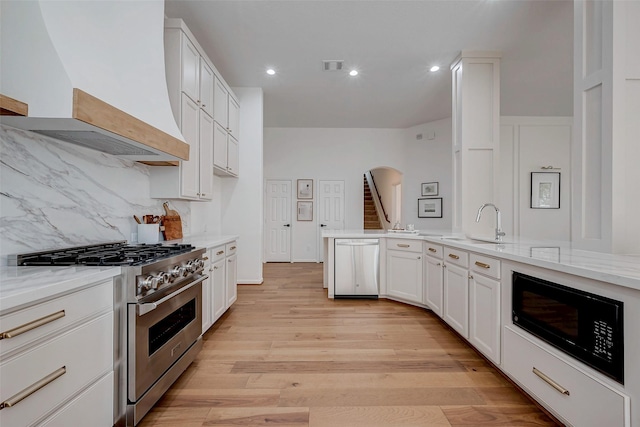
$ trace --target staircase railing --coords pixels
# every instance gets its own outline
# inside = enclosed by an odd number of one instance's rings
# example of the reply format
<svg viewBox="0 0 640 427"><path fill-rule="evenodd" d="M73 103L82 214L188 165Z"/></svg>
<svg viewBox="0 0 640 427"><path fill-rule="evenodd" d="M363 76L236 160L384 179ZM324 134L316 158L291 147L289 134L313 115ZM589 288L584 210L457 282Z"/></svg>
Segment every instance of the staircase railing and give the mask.
<svg viewBox="0 0 640 427"><path fill-rule="evenodd" d="M383 217L386 222L382 224L383 228L386 229L390 228L389 226L391 223L388 215L385 209L380 195L378 190L373 176L369 170L365 174L365 179L367 180L369 187L372 191L372 196L375 192L375 197L373 197L375 207L379 217ZM379 214L382 213L382 215Z"/></svg>

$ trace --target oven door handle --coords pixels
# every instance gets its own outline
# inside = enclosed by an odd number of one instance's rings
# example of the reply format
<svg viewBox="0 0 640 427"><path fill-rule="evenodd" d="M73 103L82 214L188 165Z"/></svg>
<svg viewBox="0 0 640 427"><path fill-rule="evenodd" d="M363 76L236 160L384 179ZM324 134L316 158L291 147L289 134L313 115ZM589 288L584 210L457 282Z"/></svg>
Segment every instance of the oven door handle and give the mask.
<svg viewBox="0 0 640 427"><path fill-rule="evenodd" d="M206 280L210 276L204 275L206 276L201 277L187 285L172 293L154 302L137 304L137 315L142 316L156 309L162 304L167 301L173 298L179 294L188 290L194 286Z"/></svg>

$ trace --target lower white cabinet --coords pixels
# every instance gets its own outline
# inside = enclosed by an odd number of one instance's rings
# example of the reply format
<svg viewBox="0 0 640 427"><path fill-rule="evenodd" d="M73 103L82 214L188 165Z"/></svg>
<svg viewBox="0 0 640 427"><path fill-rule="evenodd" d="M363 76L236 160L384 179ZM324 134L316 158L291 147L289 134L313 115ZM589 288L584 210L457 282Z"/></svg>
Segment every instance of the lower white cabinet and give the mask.
<svg viewBox="0 0 640 427"><path fill-rule="evenodd" d="M208 254L210 265L206 270L209 275L209 292L206 297L203 283L203 318L205 310L208 310L210 314L210 321L206 325L203 319L203 333L213 325L237 299L237 257L236 253L237 247L236 241L235 241L209 249Z"/></svg>
<svg viewBox="0 0 640 427"><path fill-rule="evenodd" d="M472 272L469 281L469 340L472 345L496 364L500 364L500 281L486 277L478 273Z"/></svg>
<svg viewBox="0 0 640 427"><path fill-rule="evenodd" d="M394 297L410 302L422 303L423 285L422 245L420 241L405 240L399 239L388 239L386 261L386 271L387 295Z"/></svg>
<svg viewBox="0 0 640 427"><path fill-rule="evenodd" d="M206 332L213 324L213 308L212 281L211 276L202 282L202 333ZM209 271L210 267L210 263L209 265L205 265L205 271Z"/></svg>
<svg viewBox="0 0 640 427"><path fill-rule="evenodd" d="M104 301L77 300L76 294L88 295L85 291L75 292L56 299L56 305L85 304L90 309L86 316L67 324L66 328L43 335L39 331L54 327L56 322L64 322L64 318L52 318L49 322L16 336L33 344L15 348L10 352L5 352L0 361L0 376L2 383L0 398L5 405L0 414L0 426L19 426L42 422L46 425L86 425L111 427L114 421L113 405L114 401L113 363L114 341L113 280L96 284L94 291L109 291L108 306L104 307ZM38 305L2 317L2 332L20 327L14 321L25 317L22 313L38 312ZM44 302L41 306L51 306L51 302ZM88 420L88 423L74 422L78 420ZM64 420L75 420L71 424ZM3 342L14 338L4 338ZM25 392L35 389L31 394Z"/></svg>
<svg viewBox="0 0 640 427"><path fill-rule="evenodd" d="M423 303L429 307L432 311L440 317L443 317L443 275L442 246L430 244L425 242L423 278L424 276L423 297Z"/></svg>
<svg viewBox="0 0 640 427"><path fill-rule="evenodd" d="M443 320L447 323L462 336L467 339L469 338L469 312L468 305L469 297L468 274L467 269L450 263L445 263L443 286L444 291L443 306Z"/></svg>
<svg viewBox="0 0 640 427"><path fill-rule="evenodd" d="M630 404L629 397L617 391L535 343L510 327L504 327L504 358L502 367L507 373L512 378L538 401L555 415L570 425L578 427L592 427L613 426L628 427Z"/></svg>

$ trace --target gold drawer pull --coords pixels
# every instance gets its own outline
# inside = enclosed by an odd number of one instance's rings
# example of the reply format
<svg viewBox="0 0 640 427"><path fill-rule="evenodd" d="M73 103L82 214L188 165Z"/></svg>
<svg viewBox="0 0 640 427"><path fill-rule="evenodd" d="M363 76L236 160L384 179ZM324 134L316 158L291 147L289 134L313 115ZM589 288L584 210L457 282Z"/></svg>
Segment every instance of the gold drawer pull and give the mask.
<svg viewBox="0 0 640 427"><path fill-rule="evenodd" d="M430 248L432 247L428 248L428 249L430 252L434 252L434 253L438 251L434 248Z"/></svg>
<svg viewBox="0 0 640 427"><path fill-rule="evenodd" d="M0 333L0 339L11 338L19 335L54 321L65 316L65 310L62 310L32 321L30 322L10 330Z"/></svg>
<svg viewBox="0 0 640 427"><path fill-rule="evenodd" d="M229 249L231 250L235 250L236 248L236 246L233 246Z"/></svg>
<svg viewBox="0 0 640 427"><path fill-rule="evenodd" d="M67 367L63 366L40 380L24 389L0 404L0 410L5 408L14 406L24 399L47 385L52 382L66 373L66 368Z"/></svg>
<svg viewBox="0 0 640 427"><path fill-rule="evenodd" d="M216 254L216 255L220 255L224 254L224 252L222 249L220 252L219 250Z"/></svg>
<svg viewBox="0 0 640 427"><path fill-rule="evenodd" d="M569 396L570 394L569 390L568 390L564 388L545 374L537 369L538 368L533 367L532 372L539 377L548 384L562 394Z"/></svg>
<svg viewBox="0 0 640 427"><path fill-rule="evenodd" d="M201 259L205 260L209 260L208 256L205 256Z"/></svg>
<svg viewBox="0 0 640 427"><path fill-rule="evenodd" d="M407 248L411 246L408 244L397 244L398 247Z"/></svg>
<svg viewBox="0 0 640 427"><path fill-rule="evenodd" d="M460 258L458 255L452 254L448 254L449 257L457 260Z"/></svg>
<svg viewBox="0 0 640 427"><path fill-rule="evenodd" d="M483 268L488 269L490 268L490 265L485 263L483 263L479 261L475 261L475 265L476 265Z"/></svg>

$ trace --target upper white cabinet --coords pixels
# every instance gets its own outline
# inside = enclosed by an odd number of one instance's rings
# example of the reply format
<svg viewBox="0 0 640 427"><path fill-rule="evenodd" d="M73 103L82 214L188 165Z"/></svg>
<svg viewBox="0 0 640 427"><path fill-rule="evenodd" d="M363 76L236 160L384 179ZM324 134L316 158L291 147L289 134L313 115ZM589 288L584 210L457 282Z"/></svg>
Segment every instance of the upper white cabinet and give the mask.
<svg viewBox="0 0 640 427"><path fill-rule="evenodd" d="M223 176L238 176L238 151L240 116L240 109L238 101L234 98L224 83L216 77L214 87L214 119L216 123L214 146L214 173Z"/></svg>

